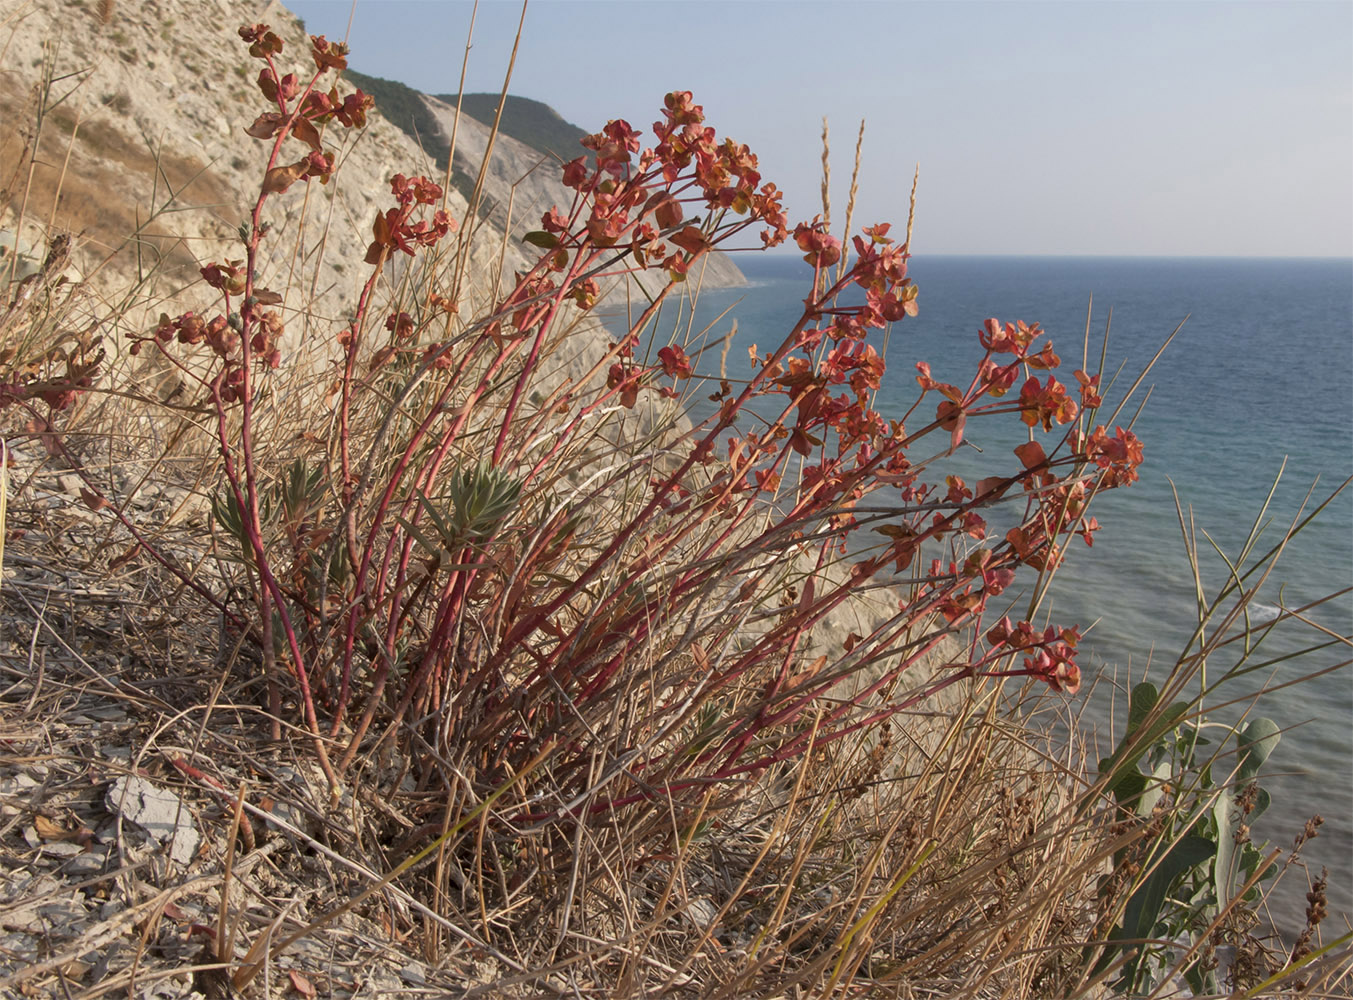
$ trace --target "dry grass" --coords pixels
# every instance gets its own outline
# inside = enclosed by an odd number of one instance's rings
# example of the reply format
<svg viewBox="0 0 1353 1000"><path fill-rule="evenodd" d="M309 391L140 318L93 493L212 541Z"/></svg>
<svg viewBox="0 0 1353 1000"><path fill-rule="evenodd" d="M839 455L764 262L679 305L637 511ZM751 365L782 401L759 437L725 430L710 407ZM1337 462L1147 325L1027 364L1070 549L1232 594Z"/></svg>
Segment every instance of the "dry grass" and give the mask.
<svg viewBox="0 0 1353 1000"><path fill-rule="evenodd" d="M879 997L941 987L951 996L1058 996L1074 984L1082 896L1101 867L1101 842L1069 819L1068 772L1039 737L1003 715L997 691L986 691L949 713L901 719L873 748L823 748L732 802L711 795L694 814L586 830L584 844L546 829L514 836L471 828L360 908L367 926L387 929L361 945L364 962L384 962L392 976L408 964L426 964L429 982L479 981L479 995L586 995L765 996L828 995L864 980ZM287 898L307 900L289 908L273 937L306 925L428 843L440 829L441 796L399 781L399 761L376 762L354 782L352 799L333 807L298 732L272 747L258 741L262 691L223 646L218 629L179 612L169 581L142 572L104 579L100 588L47 585L59 555L32 546L40 531L21 509L11 524L26 533L10 556L19 571L3 592L9 615L51 652L29 663L20 640L6 650L7 780L42 763L46 786L11 817L10 832L46 816L73 837L108 825L101 789L117 776L138 772L185 795L206 843L186 869L167 862L129 830L97 847L107 858L104 871L76 892L162 912L150 929L139 918L94 922L75 937L49 931L50 958L12 971L10 983L55 984L62 967L73 985L90 975L76 966L99 943L119 956L77 996L96 996L168 974L184 976L195 953L180 936L187 921L208 924L222 906L239 927L241 950L259 938ZM314 932L307 947L277 956L277 962L335 990L362 979L359 970L322 952L352 948L350 919ZM506 850L535 854L539 872L489 909L496 859ZM254 832L232 867L228 792L243 785ZM10 846L10 872L61 861ZM467 870L457 863L462 839L474 843L480 866ZM220 884L229 870L237 894L223 907ZM173 762L184 761L214 782L189 780ZM92 533L87 520L65 528L78 541ZM317 870L305 860L315 850L328 858ZM97 745L86 743L90 724L102 730ZM87 577L88 567L71 566L71 578Z"/></svg>
<svg viewBox="0 0 1353 1000"><path fill-rule="evenodd" d="M102 391L43 428L7 417L17 464L9 503L0 659L0 927L0 991L84 998L136 994L156 983L218 992L229 978L251 994L379 995L763 998L1100 996L1116 968L1092 976L1097 948L1134 888L1121 860L1160 832L1151 822L1128 822L1109 801L1061 700L1037 700L1010 682L972 681L838 740L817 739L832 698L806 719L807 750L742 778L590 811L614 784L645 785L629 768L656 692L695 669L697 656L659 629L605 711L558 727L611 750L557 764L546 751L504 765L471 740L447 737L452 721L436 706L409 720L378 706L392 738L363 741L337 795L316 762L314 733L299 723L303 696L291 675L267 672L256 634L239 624L250 568L210 527L209 502L220 490L211 408L165 366L123 358L102 374ZM23 202L70 224L108 167L161 173L208 202L220 192L193 161L146 153L118 132L51 115L39 159L68 167L36 169ZM277 375L257 430L258 460L279 478L294 459L335 463L329 376L314 374L328 345L312 345L315 354ZM583 437L557 482L629 462L596 514L598 537L646 487L664 444L681 425L648 424ZM373 389L353 411L356 451L378 469L392 462L391 444L445 385L436 374L411 379L408 366L368 377ZM133 775L180 796L178 820L203 838L186 859L131 823L107 789ZM1256 952L1242 995L1272 976L1305 977L1304 995L1334 995L1349 984L1348 948L1322 953L1316 926L1306 968ZM534 405L541 421L605 359L545 363ZM114 206L85 221L113 249L137 227ZM773 600L802 578L803 568L787 562L757 577ZM755 672L728 693L728 714L755 702L768 677ZM389 312L415 301L418 273L381 286ZM4 332L28 344L68 330L61 316ZM495 408L456 445L468 455L488 448ZM458 273L460 258L431 262L434 274ZM353 736L348 729L324 740L337 755ZM905 692L887 691L861 705L862 714ZM551 340L559 351L580 335L569 327ZM0 153L23 166L17 138ZM540 801L572 802L542 815Z"/></svg>
<svg viewBox="0 0 1353 1000"><path fill-rule="evenodd" d="M446 823L444 793L409 782L399 758L370 761L340 803L331 802L302 730L288 730L279 744L263 739L264 692L237 643L178 596L172 576L122 567L95 576L82 557L103 533L88 516L39 519L20 502L3 598L8 622L2 657L5 831L0 838L8 913L48 907L64 919L4 939L33 948L0 982L31 995L114 996L159 982L210 984L214 955L189 926L215 927L223 915L235 942L229 970L244 968L249 947L303 935L269 960L266 981L285 987L295 972L326 996L372 996L425 986L445 996L825 997L834 996L1019 998L1102 995L1086 982L1085 936L1107 902L1095 893L1115 851L1141 837L1074 814L1088 775L1078 746L1058 746L996 687L975 689L952 709L900 718L869 742L821 748L734 798L712 794L694 811L577 830L496 831L471 824L373 894L383 877L435 843ZM187 865L173 863L145 832L117 820L104 790L132 773L183 796L186 823L204 838ZM1307 971L1307 996L1334 996L1347 974L1347 958ZM494 891L506 852L526 852L534 875ZM235 792L241 788L249 833L232 836ZM81 844L82 854L56 853L61 844Z"/></svg>

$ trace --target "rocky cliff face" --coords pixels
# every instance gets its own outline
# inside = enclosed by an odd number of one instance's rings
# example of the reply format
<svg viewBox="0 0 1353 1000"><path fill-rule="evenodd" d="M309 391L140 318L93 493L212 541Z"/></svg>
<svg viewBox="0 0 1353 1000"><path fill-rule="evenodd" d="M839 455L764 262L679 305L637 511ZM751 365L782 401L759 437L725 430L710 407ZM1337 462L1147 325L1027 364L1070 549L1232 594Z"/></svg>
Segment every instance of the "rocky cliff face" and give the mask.
<svg viewBox="0 0 1353 1000"><path fill-rule="evenodd" d="M162 311L216 308L215 293L198 278L203 264L244 256L237 230L255 205L269 146L245 133L266 105L255 81L262 63L250 57L237 32L244 23L267 22L285 43L278 68L307 80L313 69L307 37L297 19L277 3L245 0L25 0L0 6L0 231L0 266L23 246L40 259L49 229L75 236L74 263L103 302L105 345L116 347L126 329L145 330ZM268 202L264 213L275 235L266 240L259 281L283 295L288 360L303 346L326 345L349 316L369 269L363 263L374 217L393 203L388 182L394 173L441 175L408 136L375 112L362 130L329 127L322 139L340 164L331 184L299 183ZM490 217L467 246L461 298L462 315L498 294L498 282L526 266L517 246ZM539 159L508 141L495 161L495 175L515 180L522 161ZM585 337L572 336L587 357L600 356L607 337L599 322L584 316ZM387 269L380 295L410 300L402 266ZM466 218L467 202L453 189L446 208L458 222ZM494 184L488 192L499 205L508 202L510 183ZM523 197L524 202L546 197L544 186ZM289 140L297 159L307 151L301 143ZM340 96L355 89L339 79Z"/></svg>
<svg viewBox="0 0 1353 1000"><path fill-rule="evenodd" d="M312 69L305 36L295 18L278 5L251 0L29 0L13 9L4 26L0 105L7 128L0 151L5 182L25 170L24 149L37 146L39 163L30 188L19 176L6 193L6 228L44 226L49 222L76 235L87 273L122 248L105 270L151 277L143 293L150 298L175 295L206 261L243 256L236 231L253 206L265 164L267 145L244 134L264 106L255 81L259 68L236 33L241 23L268 22L286 43L280 64L304 74ZM341 167L336 184L299 186L268 204L268 220L282 237L268 242L267 281L287 296L286 308L320 326L340 318L362 278L362 260L375 213L389 201L388 177L397 171L416 172L420 153L399 130L373 115L367 128L354 137L332 128L324 140L337 151ZM453 196L452 211L465 211Z"/></svg>

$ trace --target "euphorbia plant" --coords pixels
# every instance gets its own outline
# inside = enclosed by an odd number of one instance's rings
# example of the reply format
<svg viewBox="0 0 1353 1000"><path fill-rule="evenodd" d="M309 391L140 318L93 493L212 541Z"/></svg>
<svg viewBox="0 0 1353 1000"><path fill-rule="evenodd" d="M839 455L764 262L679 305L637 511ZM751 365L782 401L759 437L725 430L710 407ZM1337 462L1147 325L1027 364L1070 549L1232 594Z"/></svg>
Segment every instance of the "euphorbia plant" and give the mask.
<svg viewBox="0 0 1353 1000"><path fill-rule="evenodd" d="M334 165L320 128L361 125L370 100L317 89L324 71L343 68L343 48L312 38L315 72L306 84L276 66L282 43L262 25L240 30L264 66L258 85L270 105L248 134L272 143L258 199L241 235L244 256L202 268L223 299L221 315L165 317L145 342L210 350L207 368L174 361L210 390L226 487L216 517L243 549L258 641L276 689L288 675L334 784L381 722L387 734L403 726L424 745L423 768L467 777L478 796L545 759L507 809L516 823L585 816L703 796L796 755L879 722L965 677L1030 675L1071 693L1079 686L1075 629L982 620L1022 567L1052 573L1074 534L1089 539L1098 526L1085 512L1098 490L1132 482L1142 449L1131 431L1095 426L1099 377L1077 370L1074 388L1054 375L1061 363L1039 326L988 320L978 335L986 352L966 388L937 381L918 363L919 399L906 414L883 414L875 403L887 366L873 339L917 309L908 250L880 223L843 244L816 220L792 227L748 147L717 136L688 92L669 93L650 147L628 123L616 120L582 142L587 152L562 169L573 203L551 208L525 240L536 255L489 308L472 310L458 285L440 286L443 238L455 228L434 181L394 175L391 206L373 221L368 278L336 343L333 425L325 457L301 459L284 479L260 462L259 386L281 362L280 296L258 285L264 204L299 180L328 180ZM713 415L691 429L671 423L642 439L626 429L626 413L645 398L678 399L704 375L696 343L655 333L663 302L685 290L702 257L752 230L764 249L793 238L807 264L802 316L774 347L753 354L746 379L719 378ZM661 285L590 370L547 390L537 380L559 339L593 308L607 283L642 272L661 277ZM1001 415L1024 422L1029 436L1009 466L971 484L953 476L931 483L913 448L932 435L951 453L971 435L974 419ZM892 614L877 629L812 658L808 642L824 618L893 572ZM377 308L377 291L391 257L430 254L422 287ZM919 690L894 696L897 680L951 636L963 637L963 651ZM983 514L998 502L1017 506L1018 524L994 538ZM332 768L324 745L346 730L346 749ZM309 148L292 163L283 153L290 138Z"/></svg>

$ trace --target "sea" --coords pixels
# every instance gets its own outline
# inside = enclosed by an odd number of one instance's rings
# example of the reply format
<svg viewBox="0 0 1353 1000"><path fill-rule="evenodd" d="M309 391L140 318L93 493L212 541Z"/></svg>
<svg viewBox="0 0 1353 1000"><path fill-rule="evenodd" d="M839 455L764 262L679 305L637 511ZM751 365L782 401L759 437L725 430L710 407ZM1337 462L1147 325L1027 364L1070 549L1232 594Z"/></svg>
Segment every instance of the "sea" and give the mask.
<svg viewBox="0 0 1353 1000"><path fill-rule="evenodd" d="M1077 543L1040 609L1054 621L1086 630L1081 659L1086 685L1066 706L1079 714L1079 730L1105 756L1124 729L1127 689L1143 679L1161 682L1187 647L1198 621L1198 584L1209 598L1218 592L1254 531L1248 566L1353 475L1353 261L1344 259L947 256L916 254L908 271L919 288L919 314L892 326L886 336L887 375L875 405L885 416L900 418L916 398L916 362L929 362L935 379L967 385L982 352L976 335L987 317L1041 323L1064 361L1067 382L1087 351L1092 367L1104 356L1105 419L1177 327L1177 333L1117 417L1143 440L1145 457L1138 484L1101 494L1092 511L1102 526L1091 549ZM1240 642L1208 661L1209 722L1232 724L1244 714L1270 716L1284 731L1262 774L1273 805L1254 826L1254 841L1288 849L1311 815L1325 821L1301 855L1313 876L1328 867L1331 913L1353 915L1353 668L1349 667L1353 614L1353 489L1351 485L1287 544L1256 598L1254 623L1341 594L1302 613L1312 624L1280 622L1244 662L1250 672L1216 684L1244 656ZM751 283L742 289L701 291L695 305L666 310L665 321L721 338L736 320L728 374L746 378L748 345L771 350L797 320L812 272L797 255L748 254L734 258ZM1024 427L1009 414L967 425L968 446L949 461L969 481L1010 467ZM1272 899L1271 924L1288 938L1301 930L1308 886L1302 870L1287 872ZM1201 578L1196 581L1187 554L1189 544L1197 550ZM699 370L717 369L717 348L702 359ZM694 416L711 405L692 395Z"/></svg>

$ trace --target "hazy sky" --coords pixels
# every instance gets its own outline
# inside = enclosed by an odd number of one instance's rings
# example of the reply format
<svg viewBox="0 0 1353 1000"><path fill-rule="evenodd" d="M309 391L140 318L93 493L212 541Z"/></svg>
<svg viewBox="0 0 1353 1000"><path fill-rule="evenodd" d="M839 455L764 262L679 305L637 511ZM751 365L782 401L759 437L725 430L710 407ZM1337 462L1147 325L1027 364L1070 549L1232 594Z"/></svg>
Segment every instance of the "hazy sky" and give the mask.
<svg viewBox="0 0 1353 1000"><path fill-rule="evenodd" d="M845 206L857 127L866 122L856 226L884 220L903 227L913 167L922 168L913 249L919 253L1353 255L1353 2L1018 2L675 2L671 0L532 0L510 91L548 103L567 119L590 131L619 116L649 134L666 91L691 89L718 133L748 144L760 157L762 175L782 187L792 220L820 213L821 118L831 121L833 227L839 229ZM288 4L314 32L342 39L352 15L352 67L435 94L456 91L472 6L453 0L297 0ZM520 12L520 3L491 0L479 6L467 79L469 91L499 91Z"/></svg>

